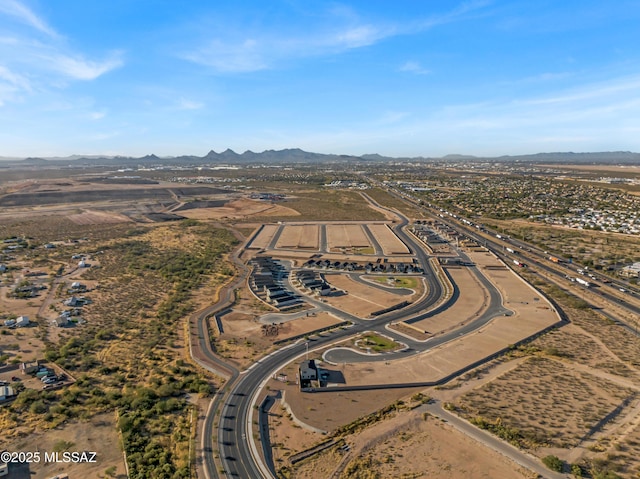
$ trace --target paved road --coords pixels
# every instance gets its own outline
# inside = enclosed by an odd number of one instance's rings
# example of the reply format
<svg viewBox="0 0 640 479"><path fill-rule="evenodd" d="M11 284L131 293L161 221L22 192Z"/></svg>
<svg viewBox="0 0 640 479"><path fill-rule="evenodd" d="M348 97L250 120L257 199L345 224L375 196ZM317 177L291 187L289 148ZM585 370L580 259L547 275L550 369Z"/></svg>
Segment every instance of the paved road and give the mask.
<svg viewBox="0 0 640 479"><path fill-rule="evenodd" d="M260 459L257 446L254 440L253 423L258 421L259 410L254 408L258 394L271 376L287 363L305 354L306 344L302 341L281 349L258 361L247 370L240 374L230 386L229 393L224 397L218 431L218 440L221 459L226 477L245 478L275 477L275 472L267 457L268 466ZM354 327L336 330L325 333L314 341L314 348L329 344L366 330L381 329L391 321L425 315L442 296L442 288L430 266L427 254L412 237L401 231L408 224L408 219L394 211L402 219L394 228L397 235L409 246L416 256L417 262L423 269L425 279L429 285L427 294L419 301L400 311L391 312L372 320L364 320L342 312L338 317L346 317L353 322ZM497 314L504 314L508 311L502 307L500 295L487 279L478 272L478 278L488 289L490 296L490 312L455 333L455 337L469 333ZM261 447L270 447L267 437L263 437L262 431L258 431ZM412 346L425 348L424 343L414 341ZM314 303L329 310L329 306L319 302ZM407 338L402 338L402 342L408 343ZM502 442L494 438L497 443Z"/></svg>
<svg viewBox="0 0 640 479"><path fill-rule="evenodd" d="M271 241L266 249L271 250L277 249L276 248L276 246L279 239L283 232L284 227L283 225L279 225L277 230L273 236Z"/></svg>
<svg viewBox="0 0 640 479"><path fill-rule="evenodd" d="M320 237L319 242L319 252L322 253L328 253L327 235L326 230L326 226L325 224L321 224L320 226L319 224L319 233Z"/></svg>
<svg viewBox="0 0 640 479"><path fill-rule="evenodd" d="M368 355L349 348L335 348L328 351L324 354L323 359L333 364L374 361L386 361L398 359L429 350L473 332L483 327L496 317L511 314L513 312L502 305L502 298L497 288L474 266L469 266L469 268L489 293L488 307L478 318L471 321L459 328L448 333L433 337L425 341L416 341L395 332L384 327L388 321L389 316L398 319L406 316L406 310L402 310L392 315L386 316L387 321L382 324L377 322L369 328L392 337L399 342L407 344L409 348L404 350L376 355ZM432 310L409 319L409 323L425 319L441 313L454 304L459 294L458 287L452 282L454 286L454 294L446 303ZM460 252L464 260L470 263L469 257Z"/></svg>
<svg viewBox="0 0 640 479"><path fill-rule="evenodd" d="M247 478L274 477L274 471L270 471L258 457L258 449L253 440L252 423L257 412L253 408L262 384L285 364L297 357L305 354L306 346L303 341L275 352L257 362L248 370L242 374L232 386L223 406L220 419L218 439L221 459L226 477ZM326 333L315 341L315 346L331 343L377 326L382 326L407 314L417 314L433 305L441 296L441 287L430 267L426 253L415 244L413 239L400 230L408 223L408 219L401 216L401 222L395 226L396 233L416 252L417 261L424 271L426 279L429 283L429 293L420 301L413 304L401 312L388 313L368 322L353 316L354 327L346 329L340 329Z"/></svg>
<svg viewBox="0 0 640 479"><path fill-rule="evenodd" d="M364 232L374 249L374 254L378 256L383 256L383 250L381 246L375 237L366 225L362 225L362 228Z"/></svg>

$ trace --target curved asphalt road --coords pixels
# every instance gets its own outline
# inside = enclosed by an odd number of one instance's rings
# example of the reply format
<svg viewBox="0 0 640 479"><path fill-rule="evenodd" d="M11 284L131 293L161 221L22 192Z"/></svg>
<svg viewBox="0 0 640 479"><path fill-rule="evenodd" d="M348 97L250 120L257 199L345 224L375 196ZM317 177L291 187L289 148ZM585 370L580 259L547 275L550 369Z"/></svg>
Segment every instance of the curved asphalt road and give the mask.
<svg viewBox="0 0 640 479"><path fill-rule="evenodd" d="M373 361L386 361L398 359L431 349L480 329L496 317L511 314L511 311L503 307L501 295L497 289L475 266L470 266L471 270L489 293L489 305L485 312L476 319L451 332L430 338L426 341L416 341L401 335L394 334L394 332L384 328L384 325L378 324L370 328L388 336L392 336L399 342L407 344L410 348L389 353L372 355L361 353L353 349L341 347L329 350L324 354L323 359L333 364ZM443 305L429 312L412 319L413 321L430 317L443 311L450 307L455 301L459 292L456 286L453 282L455 290L453 297ZM460 253L465 260L469 263L469 258ZM404 317L404 309L401 313Z"/></svg>
<svg viewBox="0 0 640 479"><path fill-rule="evenodd" d="M250 368L242 373L231 387L222 407L218 430L218 440L221 460L225 477L247 478L274 477L274 469L272 464L264 465L259 458L257 448L253 440L252 422L258 413L253 407L262 384L284 364L305 353L306 345L303 341L281 349L258 361ZM429 290L422 300L411 305L399 312L388 313L373 320L364 321L357 318L353 327L328 332L315 341L314 347L341 339L378 326L382 327L390 321L422 312L437 302L443 291L430 266L426 253L401 229L408 224L408 219L394 211L402 220L393 228L401 238L413 250L429 284Z"/></svg>

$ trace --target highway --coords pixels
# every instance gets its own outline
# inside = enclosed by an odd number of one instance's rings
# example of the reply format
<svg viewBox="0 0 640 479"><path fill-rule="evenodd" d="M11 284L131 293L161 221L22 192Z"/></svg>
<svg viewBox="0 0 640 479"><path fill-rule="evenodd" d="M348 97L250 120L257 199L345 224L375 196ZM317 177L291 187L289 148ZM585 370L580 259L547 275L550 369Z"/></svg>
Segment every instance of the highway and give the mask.
<svg viewBox="0 0 640 479"><path fill-rule="evenodd" d="M381 184L377 184L392 195L421 209L434 217L440 222L461 233L492 251L505 262L509 263L516 258L524 258L539 268L563 281L568 274L576 275L581 266L567 262L557 263L550 263L548 252L522 241L509 237L497 238L497 233L483 228L484 236L477 229L462 223L463 218L459 217L454 218L431 206L424 206L419 199ZM587 300L587 294L597 294L608 301L640 318L640 307L630 301L640 297L640 291L616 280L611 280L608 284L597 284L594 288L583 288L584 294L579 295L574 291L562 286L562 288L575 296L580 296L590 307L602 313L602 309ZM638 336L638 325L626 322L617 318L616 323ZM628 291L623 294L624 299L618 298L620 287ZM516 255L506 253L507 246L517 251ZM600 281L605 277L598 274Z"/></svg>

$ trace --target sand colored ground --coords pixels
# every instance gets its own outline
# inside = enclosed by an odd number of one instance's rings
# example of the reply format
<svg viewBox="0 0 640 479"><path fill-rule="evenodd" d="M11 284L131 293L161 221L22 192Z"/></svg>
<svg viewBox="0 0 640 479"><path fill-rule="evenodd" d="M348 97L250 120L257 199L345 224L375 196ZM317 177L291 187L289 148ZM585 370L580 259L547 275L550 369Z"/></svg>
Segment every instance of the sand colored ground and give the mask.
<svg viewBox="0 0 640 479"><path fill-rule="evenodd" d="M297 319L290 320L285 317L288 315L270 315L270 318L274 316L282 316L282 323L276 319L267 321L269 324L278 323L278 333L277 340L285 339L314 331L343 322L328 312L323 312L319 313L311 312L308 317L305 315Z"/></svg>
<svg viewBox="0 0 640 479"><path fill-rule="evenodd" d="M488 305L488 293L478 280L468 268L460 267L444 267L451 276L453 282L457 285L460 291L459 297L452 307L439 314L424 320L412 323L411 326L419 329L429 336L444 332L460 326L477 317L485 310Z"/></svg>
<svg viewBox="0 0 640 479"><path fill-rule="evenodd" d="M342 477L348 478L357 463L366 464L366 470L379 473L379 477L432 477L440 479L457 479L462 477L470 479L521 478L531 477L530 473L523 471L514 463L456 430L448 424L429 416L424 419L419 411L401 413L393 418L369 427L355 437L350 437L346 440L351 449L347 454L343 453L342 461L336 461L340 465L335 469L342 469ZM296 478L314 478L308 466L300 468L300 474L296 474Z"/></svg>
<svg viewBox="0 0 640 479"><path fill-rule="evenodd" d="M280 226L272 224L266 224L255 237L248 246L248 248L255 249L265 249L270 243Z"/></svg>
<svg viewBox="0 0 640 479"><path fill-rule="evenodd" d="M297 248L318 250L319 234L319 225L315 224L310 224L308 225L285 225L277 243L275 248Z"/></svg>
<svg viewBox="0 0 640 479"><path fill-rule="evenodd" d="M114 414L106 413L94 417L88 422L75 422L54 430L43 432L35 432L6 446L8 451L41 451L41 462L28 467L10 466L9 475L12 479L41 479L50 478L58 474L65 473L72 477L104 477L104 471L112 467L115 474L111 477L126 478L124 462L115 425L116 421ZM69 443L68 451L91 451L96 452L96 463L73 464L69 463L44 463L44 452L53 452L60 441Z"/></svg>
<svg viewBox="0 0 640 479"><path fill-rule="evenodd" d="M332 306L359 317L365 318L370 316L374 312L388 308L404 301L410 301L413 296L402 296L388 292L378 288L357 282L350 278L349 275L333 274L327 274L324 279L337 289L347 292L347 295L337 296L328 296L323 298L326 302Z"/></svg>
<svg viewBox="0 0 640 479"><path fill-rule="evenodd" d="M85 210L81 213L69 215L68 218L75 223L81 225L110 224L114 223L131 222L133 221L125 215L103 211L91 210Z"/></svg>
<svg viewBox="0 0 640 479"><path fill-rule="evenodd" d="M326 227L326 232L329 251L335 248L349 248L353 247L364 248L371 246L370 242L363 230L362 225L356 224L328 224Z"/></svg>
<svg viewBox="0 0 640 479"><path fill-rule="evenodd" d="M38 320L37 315L41 304L49 291L48 289L42 291L39 297L27 299L18 299L7 297L7 293L14 288L0 287L0 313L13 314L17 316L27 316L32 323L28 326L23 328L9 329L0 322L0 329L2 333L0 336L0 351L10 357L6 361L16 360L25 361L33 360L41 358L41 352L44 348L43 342L38 338L39 332L38 324L46 321L43 319Z"/></svg>
<svg viewBox="0 0 640 479"><path fill-rule="evenodd" d="M179 211L178 214L185 217L195 219L246 219L255 216L299 216L298 212L290 208L281 205L243 198L226 203L224 207L202 208L183 210Z"/></svg>
<svg viewBox="0 0 640 479"><path fill-rule="evenodd" d="M328 368L341 372L345 378L347 385L357 385L433 381L452 373L469 364L482 359L557 322L558 318L548 305L535 291L508 270L486 270L487 276L494 281L503 275L504 284L498 285L509 308L514 310L514 316L496 318L483 328L471 334L452 341L427 352L396 361L340 364ZM331 429L332 425L323 414L316 411L305 410L304 402L308 402L313 395L294 392L288 397L294 412L303 414L308 418L309 424L321 429ZM479 253L482 257L472 258L476 264L499 265L494 257L485 257L483 253ZM330 394L338 401L341 393ZM313 356L319 357L323 351L316 351ZM349 402L341 406L349 409ZM533 301L536 296L540 301Z"/></svg>
<svg viewBox="0 0 640 479"><path fill-rule="evenodd" d="M539 165L542 166L546 166L559 169L565 169L583 171L610 172L625 173L636 173L640 174L640 166L634 165L592 165L570 164L554 164L552 165Z"/></svg>
<svg viewBox="0 0 640 479"><path fill-rule="evenodd" d="M318 313L311 312L308 317L305 313L296 313L297 319L292 319L285 314L269 313L268 320L261 319L258 314L233 310L221 317L224 333L218 336L215 341L219 352L225 357L235 360L238 364L247 365L247 360L259 354L263 354L265 350L274 346L274 342L298 336L341 323L341 320L326 312ZM269 327L277 323L277 327Z"/></svg>
<svg viewBox="0 0 640 479"><path fill-rule="evenodd" d="M386 224L371 224L366 226L380 245L385 255L404 254L410 253L407 247Z"/></svg>

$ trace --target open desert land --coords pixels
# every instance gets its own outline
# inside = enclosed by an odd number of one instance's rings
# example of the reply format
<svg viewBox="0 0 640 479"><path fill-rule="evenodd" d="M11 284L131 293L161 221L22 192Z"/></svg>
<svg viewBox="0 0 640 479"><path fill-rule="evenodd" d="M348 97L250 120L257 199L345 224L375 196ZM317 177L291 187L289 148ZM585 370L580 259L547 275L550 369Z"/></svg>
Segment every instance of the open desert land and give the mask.
<svg viewBox="0 0 640 479"><path fill-rule="evenodd" d="M598 442L593 442L605 429L607 435L623 426L628 429L637 427L638 403L640 388L635 382L596 373L591 373L556 359L541 357L530 357L515 368L458 398L454 403L459 413L471 420L474 424L500 435L519 447L531 450L541 457L553 454L570 463L578 462L588 446L593 451L598 451ZM635 422L628 424L632 417ZM610 452L615 455L615 448Z"/></svg>
<svg viewBox="0 0 640 479"><path fill-rule="evenodd" d="M373 223L366 226L373 235L378 243L379 243L385 255L410 254L409 250L405 244L400 240L387 224L377 224Z"/></svg>
<svg viewBox="0 0 640 479"><path fill-rule="evenodd" d="M296 479L367 477L434 477L448 479L466 478L473 479L492 479L496 478L527 479L535 476L496 452L475 441L444 422L417 409L411 410L400 407L381 420L365 426L356 433L344 435L335 446L291 466L287 465L292 452L283 443L298 444L303 449L321 441L321 436L300 428L293 428L285 410L275 411L271 420L273 427L273 438L280 446L274 449L274 457L277 465L286 467L290 477ZM288 435L300 437L294 441L289 440ZM347 445L349 450L340 449Z"/></svg>
<svg viewBox="0 0 640 479"><path fill-rule="evenodd" d="M225 202L223 206L201 206L188 209L177 209L173 211L182 216L193 219L202 220L250 220L255 216L266 217L295 216L299 214L294 210L280 204L274 204L264 201L254 200L247 198L239 198Z"/></svg>
<svg viewBox="0 0 640 479"><path fill-rule="evenodd" d="M640 166L631 164L627 165L595 165L573 164L562 163L560 164L555 164L551 165L541 164L538 166L544 166L552 168L582 171L591 171L599 173L605 172L620 173L628 173L638 175L640 175Z"/></svg>
<svg viewBox="0 0 640 479"><path fill-rule="evenodd" d="M82 212L68 215L67 218L77 224L82 225L109 224L128 222L132 222L132 219L124 215L116 213L87 209L83 209Z"/></svg>
<svg viewBox="0 0 640 479"><path fill-rule="evenodd" d="M376 209L357 191L341 190L312 189L305 191L296 191L294 195L288 196L285 202L286 206L295 210L300 220L312 222L322 221L329 222L343 222L371 220L384 220L387 214Z"/></svg>
<svg viewBox="0 0 640 479"><path fill-rule="evenodd" d="M39 463L16 465L12 465L9 477L13 479L44 479L53 477L59 474L67 474L71 477L103 477L126 478L126 472L123 455L121 451L119 437L112 424L116 421L113 413L103 413L85 421L73 421L50 431L34 431L24 437L17 439L6 447L11 451L40 451L41 459ZM95 463L44 463L44 453L58 452L62 461L63 451L88 451L95 452Z"/></svg>
<svg viewBox="0 0 640 479"><path fill-rule="evenodd" d="M423 334L417 339L421 340L450 330L460 326L479 316L488 307L488 293L471 271L465 267L451 267L443 266L459 290L459 296L453 305L446 310L429 318L414 322L410 321L401 322L410 324L409 328L418 330ZM410 335L410 330L404 330Z"/></svg>
<svg viewBox="0 0 640 479"><path fill-rule="evenodd" d="M393 293L372 285L364 284L356 281L346 274L325 274L325 280L332 286L347 293L343 295L330 295L322 298L332 306L348 313L363 318L370 317L372 313L386 309L397 304L415 299L416 294L409 296L405 296Z"/></svg>
<svg viewBox="0 0 640 479"><path fill-rule="evenodd" d="M251 314L236 312L232 311L220 317L223 323L224 332L220 339L234 337L250 341L265 340L265 338L271 342L285 340L291 337L298 336L344 322L327 312L303 312L286 314L278 313L270 313L257 317ZM277 326L277 328L267 328L267 326Z"/></svg>
<svg viewBox="0 0 640 479"><path fill-rule="evenodd" d="M285 225L279 238L275 246L279 249L293 249L318 250L319 236L319 225L315 224L309 224L305 225Z"/></svg>
<svg viewBox="0 0 640 479"><path fill-rule="evenodd" d="M363 230L364 225L358 224L327 224L325 227L328 246L328 251L339 251L342 249L362 248L363 249L371 248L372 246L366 234Z"/></svg>
<svg viewBox="0 0 640 479"><path fill-rule="evenodd" d="M206 186L187 185L175 183L123 178L111 182L108 178L99 177L79 179L74 178L63 180L42 180L26 181L23 185L13 184L11 188L5 188L5 194L0 195L0 218L20 216L26 218L49 215L65 215L78 224L116 223L122 221L151 222L183 217L200 215L204 218L219 219L223 217L244 217L254 215L267 216L267 212L272 206L250 200L237 199L238 194L233 191ZM228 209L216 213L214 206ZM246 214L238 213L245 208ZM225 205L231 201L231 206ZM238 203L233 202L234 197ZM179 210L177 214L172 213Z"/></svg>
<svg viewBox="0 0 640 479"><path fill-rule="evenodd" d="M167 467L179 474L188 466L190 435L191 395L209 395L217 380L198 369L185 357L184 324L181 319L200 304L194 291L207 292L206 305L216 296L218 287L234 273L224 259L235 239L227 232L202 223L132 225L128 223L84 222L77 223L63 216L17 216L0 220L0 233L3 237L22 236L30 246L3 259L10 269L1 278L13 284L25 269L44 271L43 280L49 287L38 296L16 301L6 298L6 285L0 290L2 314L29 315L37 326L2 331L0 346L4 354L6 339L12 353L1 360L12 362L35 358L57 364L78 379L75 383L47 391L31 388L28 382L12 403L0 409L0 422L3 432L0 447L12 449L19 443L22 450L43 450L47 437L71 439L71 450L92 450L91 442L65 428L79 420L83 421L82 428L97 415L107 411L106 426L115 438L113 443L102 433L109 449L121 462L117 434L120 425L124 447L130 458L129 468L141 477L161 451L168 460ZM68 287L76 279L93 291L84 293L92 302L82 307L83 324L70 327L54 328L46 321L63 309L61 301L70 297ZM123 474L119 465L99 463L100 470L84 470L88 477L99 477L108 469L115 474ZM86 258L91 267L83 269L82 276L73 276L78 260L76 254ZM131 453L145 447L149 454L144 457ZM48 470L37 477L49 477L56 471ZM115 413L119 409L121 421L116 424ZM82 209L92 211L92 205L83 204ZM168 423L175 425L170 433L165 427ZM51 293L53 301L46 306ZM51 242L55 247L45 248Z"/></svg>

